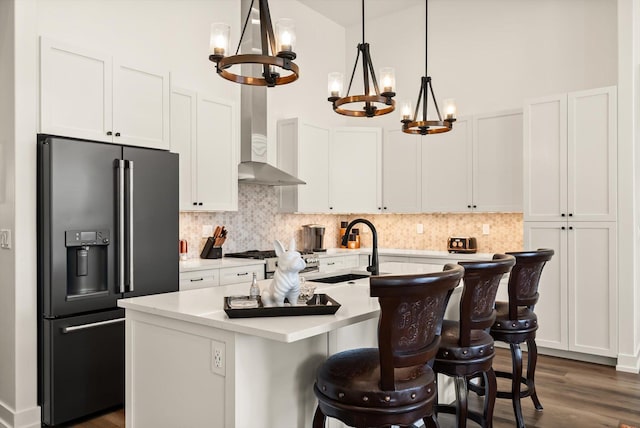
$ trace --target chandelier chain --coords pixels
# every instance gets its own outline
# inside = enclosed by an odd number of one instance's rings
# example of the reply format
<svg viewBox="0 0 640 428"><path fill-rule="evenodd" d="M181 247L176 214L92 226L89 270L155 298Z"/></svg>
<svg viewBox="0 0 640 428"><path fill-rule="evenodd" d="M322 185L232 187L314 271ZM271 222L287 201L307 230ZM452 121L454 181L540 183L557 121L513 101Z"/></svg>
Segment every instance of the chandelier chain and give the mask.
<svg viewBox="0 0 640 428"><path fill-rule="evenodd" d="M244 23L242 31L235 54L236 55L238 55L240 50L242 39L243 41L244 36L250 17L251 13L248 13ZM256 0L252 0L249 10L253 9L254 1Z"/></svg>

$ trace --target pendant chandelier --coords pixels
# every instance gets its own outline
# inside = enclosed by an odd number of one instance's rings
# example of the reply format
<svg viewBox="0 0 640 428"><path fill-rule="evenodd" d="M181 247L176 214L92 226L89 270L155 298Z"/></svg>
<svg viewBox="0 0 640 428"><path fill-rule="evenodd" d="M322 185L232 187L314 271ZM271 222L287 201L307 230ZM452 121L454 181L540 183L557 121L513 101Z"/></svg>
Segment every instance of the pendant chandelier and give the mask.
<svg viewBox="0 0 640 428"><path fill-rule="evenodd" d="M365 40L365 29L364 0L362 0L362 43L357 45L358 52L349 84L346 94L342 97L343 85L343 73L336 72L330 73L328 77L328 90L329 94L328 101L332 103L335 112L343 115L357 117L372 117L386 114L392 112L395 108L394 93L395 85L395 76L393 68L381 68L380 73L382 88L381 93L371 59L369 45ZM362 56L364 91L363 95L349 95L360 56Z"/></svg>
<svg viewBox="0 0 640 428"><path fill-rule="evenodd" d="M258 0L261 50L261 54L239 54L248 24L257 24L257 19L251 19L255 0L251 0L251 2L235 54L231 56L227 56L229 52L229 25L222 23L215 23L211 26L210 49L209 60L216 63L216 71L222 77L233 82L250 85L271 87L293 82L299 78L299 67L292 61L297 57L293 50L295 42L295 27L291 19L282 19L276 22L276 33L274 33L268 4L268 0ZM259 66L261 74L256 76L237 74L230 71L231 66L252 65ZM241 71L246 71L245 66Z"/></svg>
<svg viewBox="0 0 640 428"><path fill-rule="evenodd" d="M423 135L441 133L447 132L451 130L453 124L456 120L455 116L456 110L455 105L452 99L445 100L443 104L445 108L445 117L443 121L433 90L431 78L428 74L427 62L428 42L428 0L425 0L425 74L421 79L421 85L415 109L411 117L412 106L410 101L404 101L401 106L402 124L402 131L411 134L419 134ZM427 116L429 96L432 100L437 119L429 120ZM421 115L419 116L420 107L422 107Z"/></svg>

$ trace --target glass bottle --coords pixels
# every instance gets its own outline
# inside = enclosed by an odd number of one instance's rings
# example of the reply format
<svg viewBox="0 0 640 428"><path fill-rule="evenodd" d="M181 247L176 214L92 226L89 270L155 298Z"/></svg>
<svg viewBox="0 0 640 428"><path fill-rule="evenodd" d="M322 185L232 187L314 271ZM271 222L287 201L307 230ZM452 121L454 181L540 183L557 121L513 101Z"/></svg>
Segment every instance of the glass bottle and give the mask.
<svg viewBox="0 0 640 428"><path fill-rule="evenodd" d="M256 273L254 271L252 281L249 292L249 295L251 299L257 299L260 295L260 289L258 285Z"/></svg>

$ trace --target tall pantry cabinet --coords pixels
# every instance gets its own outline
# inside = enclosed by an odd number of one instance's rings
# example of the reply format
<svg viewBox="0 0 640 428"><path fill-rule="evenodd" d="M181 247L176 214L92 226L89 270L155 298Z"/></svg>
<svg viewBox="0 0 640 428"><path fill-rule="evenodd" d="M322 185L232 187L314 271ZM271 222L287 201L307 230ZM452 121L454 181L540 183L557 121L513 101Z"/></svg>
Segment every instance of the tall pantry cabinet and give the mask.
<svg viewBox="0 0 640 428"><path fill-rule="evenodd" d="M540 282L540 299L536 307L540 325L537 336L538 346L610 357L617 356L617 212L617 136L616 87L606 87L528 100L524 107L524 248L554 248L555 256L545 267Z"/></svg>

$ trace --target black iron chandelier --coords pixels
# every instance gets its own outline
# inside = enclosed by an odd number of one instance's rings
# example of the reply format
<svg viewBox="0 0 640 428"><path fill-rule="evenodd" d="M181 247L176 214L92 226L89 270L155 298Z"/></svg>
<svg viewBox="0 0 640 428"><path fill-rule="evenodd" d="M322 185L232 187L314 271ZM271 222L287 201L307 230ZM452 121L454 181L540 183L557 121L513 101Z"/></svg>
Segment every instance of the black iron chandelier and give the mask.
<svg viewBox="0 0 640 428"><path fill-rule="evenodd" d="M276 34L274 32L268 4L268 0L258 0L261 49L261 54L239 54L240 49L248 24L256 22L251 17L255 0L252 0L243 27L242 33L235 54L231 56L226 56L229 51L229 25L221 23L212 24L211 31L209 60L216 63L216 71L222 77L233 82L250 85L271 87L291 83L299 78L299 67L292 61L297 57L293 50L295 42L295 27L291 19L282 19L276 22ZM232 66L245 64L261 66L261 76L249 76L234 73L229 70Z"/></svg>
<svg viewBox="0 0 640 428"><path fill-rule="evenodd" d="M329 94L328 101L332 103L334 112L347 116L362 117L372 117L386 114L392 112L395 108L394 93L395 83L395 74L393 68L382 68L380 72L382 91L380 90L371 59L369 44L365 42L365 29L364 0L362 0L362 43L357 45L358 52L349 84L346 94L342 97L343 85L343 78L342 73L336 72L330 73L328 79L328 90ZM364 94L349 96L359 58L362 54Z"/></svg>
<svg viewBox="0 0 640 428"><path fill-rule="evenodd" d="M411 134L419 134L423 135L449 132L452 128L453 124L456 120L455 115L455 105L452 99L446 100L443 102L445 109L445 118L443 119L434 94L431 78L428 74L428 55L428 0L425 0L425 74L421 79L421 86L413 116L411 116L411 101L404 101L401 106L402 124L402 131ZM431 96L437 119L429 120L427 116L428 108L428 100ZM421 106L422 112L421 116L418 115Z"/></svg>

